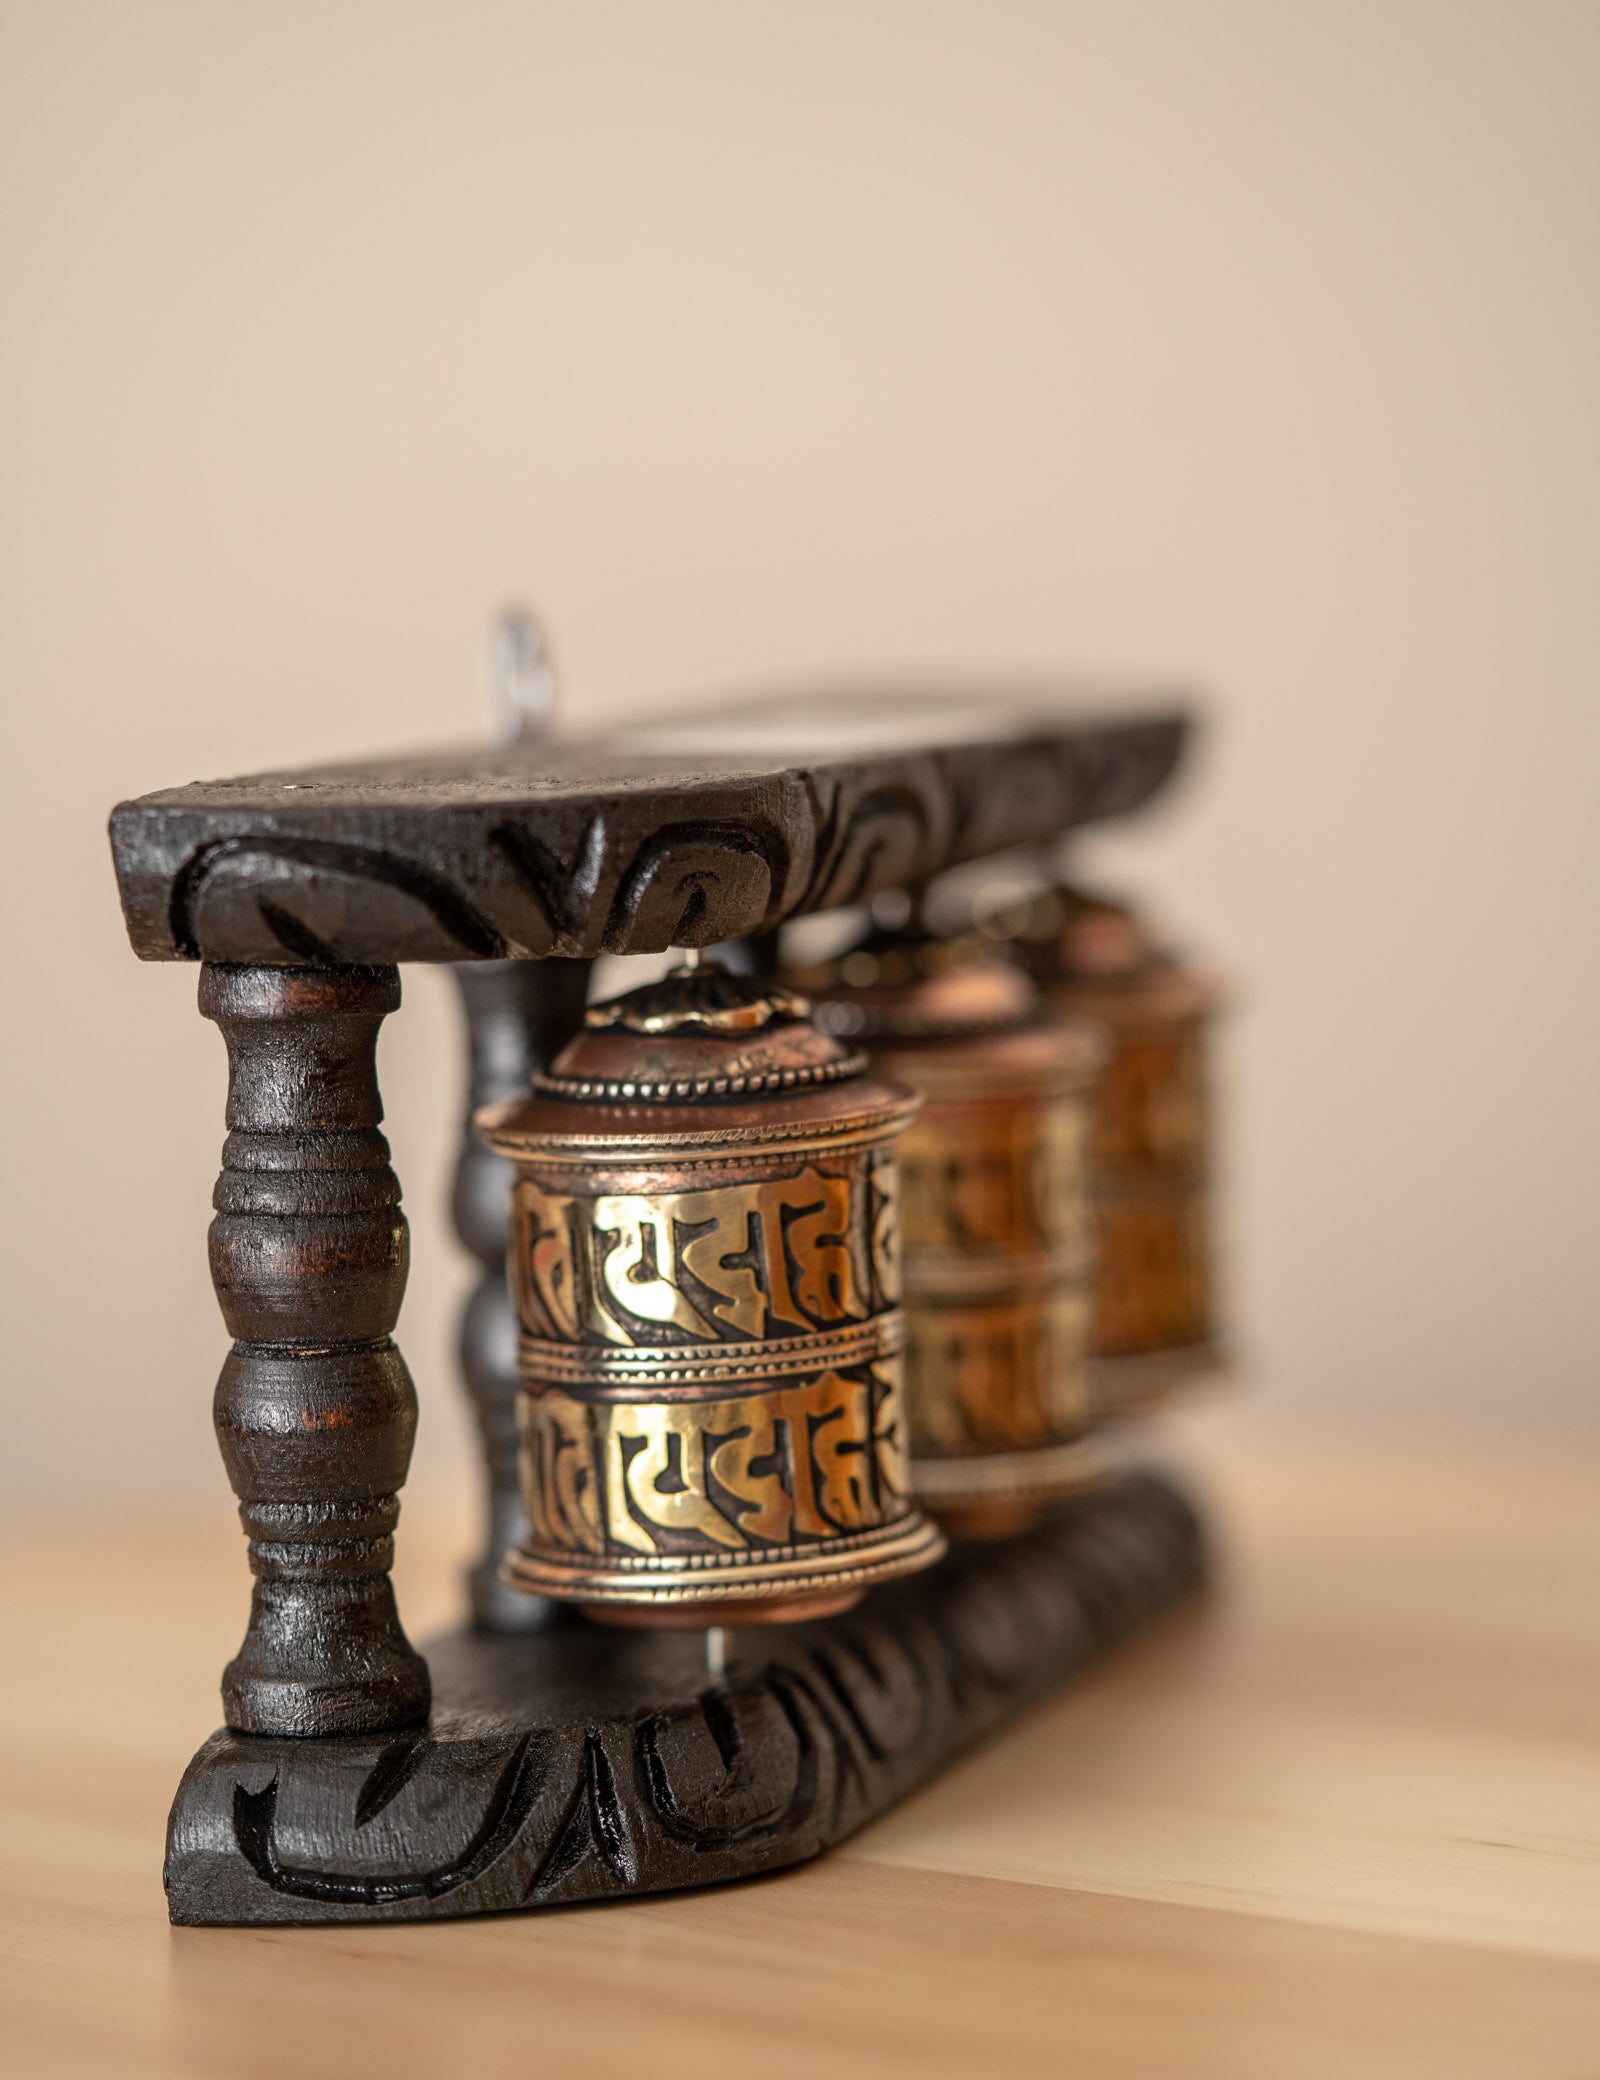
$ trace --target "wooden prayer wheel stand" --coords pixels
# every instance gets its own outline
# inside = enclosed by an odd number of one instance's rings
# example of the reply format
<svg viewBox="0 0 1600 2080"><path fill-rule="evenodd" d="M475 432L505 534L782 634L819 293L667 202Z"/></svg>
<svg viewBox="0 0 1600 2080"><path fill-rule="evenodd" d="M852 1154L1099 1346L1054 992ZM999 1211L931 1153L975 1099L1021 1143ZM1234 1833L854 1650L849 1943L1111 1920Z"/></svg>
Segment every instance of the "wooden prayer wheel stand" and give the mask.
<svg viewBox="0 0 1600 2080"><path fill-rule="evenodd" d="M418 1403L393 1334L407 1274L408 1232L382 1132L374 1046L408 960L456 963L472 1046L468 1107L515 1098L579 1025L593 957L766 938L785 920L842 906L1141 806L1175 770L1187 728L1162 701L1100 713L930 698L872 702L840 695L573 741L296 770L168 790L117 807L110 828L124 914L140 958L200 962L200 1006L227 1041L231 1081L210 1264L232 1345L215 1394L214 1423L248 1538L254 1591L245 1643L222 1680L226 1722L189 1765L172 1811L165 1878L173 1921L200 1924L378 1921L450 1916L640 1894L754 1875L805 1859L847 1835L1050 1685L1194 1586L1203 1562L1195 1513L1166 1478L1130 1472L1015 1539L967 1547L834 1619L746 1632L725 1682L710 1680L697 1637L602 1630L503 1586L497 1563L524 1531L516 1474L514 1324L506 1286L507 1168L468 1132L454 1199L459 1235L484 1268L462 1324L462 1367L481 1422L489 1491L485 1557L471 1574L473 1626L416 1650L405 1636L388 1574Z"/></svg>

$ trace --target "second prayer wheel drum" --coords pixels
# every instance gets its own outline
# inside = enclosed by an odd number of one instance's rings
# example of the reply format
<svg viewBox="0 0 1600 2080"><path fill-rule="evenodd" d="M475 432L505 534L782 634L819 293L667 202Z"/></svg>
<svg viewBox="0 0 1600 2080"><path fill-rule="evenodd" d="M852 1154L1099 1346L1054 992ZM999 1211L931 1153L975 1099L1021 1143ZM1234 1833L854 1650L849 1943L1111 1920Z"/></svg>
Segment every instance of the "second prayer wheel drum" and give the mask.
<svg viewBox="0 0 1600 2080"><path fill-rule="evenodd" d="M1110 1413L1134 1409L1163 1396L1212 1364L1216 1331L1212 1246L1208 1031L1220 998L1215 982L1155 944L1135 911L1123 904L1060 885L1043 891L1009 918L1017 950L1041 986L1051 1010L1064 1021L1093 1020L1110 1038L1110 1056L1096 1096L1088 1150L1100 1251L1093 1336L1096 1401Z"/></svg>
<svg viewBox="0 0 1600 2080"><path fill-rule="evenodd" d="M808 1024L802 1002L768 985L708 968L685 970L589 1013L589 1023L522 1103L479 1115L486 1140L515 1164L512 1272L520 1323L522 1473L531 1534L504 1562L508 1581L620 1622L677 1625L766 1623L846 1608L870 1585L931 1563L944 1542L911 1501L905 1407L895 1144L916 1110L916 1098L869 1077L863 1059Z"/></svg>
<svg viewBox="0 0 1600 2080"><path fill-rule="evenodd" d="M876 1074L918 1090L924 1101L900 1148L913 1491L951 1530L978 1535L1019 1528L1048 1504L1098 1482L1106 1468L1089 1432L1092 1414L1087 1366L1093 1301L1094 1254L1086 1182L1087 1108L1104 1049L1092 1027L1034 1024L1038 996L1019 968L959 943L875 933L826 972L804 974L819 995L818 1018L843 1037L860 1037Z"/></svg>

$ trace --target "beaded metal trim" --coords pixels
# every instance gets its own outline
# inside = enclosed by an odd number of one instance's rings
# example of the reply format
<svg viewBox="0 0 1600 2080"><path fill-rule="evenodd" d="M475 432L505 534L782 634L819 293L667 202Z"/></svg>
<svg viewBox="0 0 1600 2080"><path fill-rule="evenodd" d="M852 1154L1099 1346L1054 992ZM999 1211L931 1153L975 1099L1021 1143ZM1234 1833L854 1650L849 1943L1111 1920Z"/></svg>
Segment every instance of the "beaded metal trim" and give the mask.
<svg viewBox="0 0 1600 2080"><path fill-rule="evenodd" d="M1065 1497L1104 1483L1115 1469L1113 1461L1098 1440L1082 1438L1055 1445L988 1453L980 1451L964 1455L921 1456L913 1452L911 1467L913 1493L919 1501L936 1508L995 1499Z"/></svg>
<svg viewBox="0 0 1600 2080"><path fill-rule="evenodd" d="M858 1584L863 1587L923 1568L943 1556L947 1544L936 1526L909 1507L905 1513L871 1530L826 1541L735 1552L639 1555L616 1553L590 1556L542 1548L533 1541L511 1551L502 1563L502 1577L513 1586L570 1600L675 1605L803 1593Z"/></svg>
<svg viewBox="0 0 1600 2080"><path fill-rule="evenodd" d="M706 1078L660 1081L555 1077L547 1073L535 1073L532 1087L541 1094L569 1100L614 1103L640 1102L665 1103L756 1095L783 1090L796 1090L850 1079L866 1072L867 1062L862 1055L853 1051L837 1060L770 1071Z"/></svg>
<svg viewBox="0 0 1600 2080"><path fill-rule="evenodd" d="M524 1332L518 1342L523 1376L534 1386L553 1384L601 1389L608 1386L634 1392L676 1387L691 1388L774 1378L807 1377L827 1369L844 1371L898 1354L906 1341L904 1314L898 1307L841 1329L806 1335L749 1341L626 1348L582 1346L535 1337Z"/></svg>

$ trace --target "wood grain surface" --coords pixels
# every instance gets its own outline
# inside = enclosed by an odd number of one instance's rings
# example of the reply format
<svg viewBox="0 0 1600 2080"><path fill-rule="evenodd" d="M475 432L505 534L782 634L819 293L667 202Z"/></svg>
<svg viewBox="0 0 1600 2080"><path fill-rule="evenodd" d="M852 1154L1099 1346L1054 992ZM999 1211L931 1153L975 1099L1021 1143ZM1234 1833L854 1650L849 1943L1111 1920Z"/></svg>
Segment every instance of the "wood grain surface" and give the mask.
<svg viewBox="0 0 1600 2080"><path fill-rule="evenodd" d="M1600 1464L1577 1456L1268 1447L1229 1411L1176 1431L1224 1537L1224 1576L1212 1603L1151 1633L820 1863L751 1886L476 1923L365 1929L169 1930L158 1871L165 1806L238 1620L236 1537L225 1502L188 1516L12 1528L0 1549L4 1651L0 2032L7 2075L342 2076L472 2073L859 2075L988 2073L1440 2080L1582 2080L1600 2073ZM470 1517L424 1488L410 1506L398 1576L420 1631L451 1619Z"/></svg>
<svg viewBox="0 0 1600 2080"><path fill-rule="evenodd" d="M1201 1590L1205 1545L1190 1504L1169 1481L1138 1470L1111 1480L1007 1541L960 1546L931 1569L885 1585L856 1608L805 1623L740 1630L728 1645L723 1680L709 1680L703 1631L603 1628L565 1612L541 1633L507 1637L463 1628L424 1641L434 1700L426 1728L324 1739L218 1732L197 1753L174 1800L165 1869L172 1920L189 1926L355 1924L551 1909L757 1877L804 1862L853 1835L1000 1726Z"/></svg>

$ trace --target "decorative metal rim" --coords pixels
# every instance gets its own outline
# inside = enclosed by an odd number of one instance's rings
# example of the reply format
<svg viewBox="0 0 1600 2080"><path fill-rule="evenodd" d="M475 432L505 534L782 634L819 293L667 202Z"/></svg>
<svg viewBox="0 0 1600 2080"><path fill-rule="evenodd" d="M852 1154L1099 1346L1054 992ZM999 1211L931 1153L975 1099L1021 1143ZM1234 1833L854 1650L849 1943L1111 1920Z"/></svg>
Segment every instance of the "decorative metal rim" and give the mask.
<svg viewBox="0 0 1600 2080"><path fill-rule="evenodd" d="M520 1372L529 1387L618 1385L655 1391L666 1386L687 1387L809 1376L826 1369L846 1370L899 1354L906 1344L904 1312L896 1307L848 1327L790 1338L675 1346L589 1347L521 1334L518 1347Z"/></svg>
<svg viewBox="0 0 1600 2080"><path fill-rule="evenodd" d="M1004 1088L997 1093L992 1063L926 1062L886 1045L874 1045L870 1057L873 1069L884 1078L916 1087L929 1101L945 1105L1005 1109L1020 1100L1087 1100L1104 1070L1108 1050L1073 1063L1023 1068L1006 1065Z"/></svg>
<svg viewBox="0 0 1600 2080"><path fill-rule="evenodd" d="M760 1126L722 1127L653 1134L642 1129L538 1134L496 1124L494 1107L478 1115L479 1130L487 1144L516 1163L537 1167L585 1168L597 1159L675 1160L688 1150L705 1169L741 1165L766 1156L788 1157L809 1152L833 1155L890 1141L902 1133L921 1106L919 1095L898 1090L894 1096L863 1110L821 1120L765 1121Z"/></svg>
<svg viewBox="0 0 1600 2080"><path fill-rule="evenodd" d="M633 1079L564 1078L540 1071L532 1077L533 1089L540 1094L576 1102L633 1103L673 1103L759 1095L831 1084L865 1074L868 1064L865 1056L854 1051L831 1061L739 1075L654 1081Z"/></svg>
<svg viewBox="0 0 1600 2080"><path fill-rule="evenodd" d="M905 1299L924 1308L946 1305L1004 1305L1030 1298L1047 1299L1055 1293L1080 1291L1090 1285L1097 1258L1092 1245L1083 1239L1028 1255L997 1250L962 1254L904 1247L902 1262L902 1288Z"/></svg>
<svg viewBox="0 0 1600 2080"><path fill-rule="evenodd" d="M955 1456L911 1457L912 1490L919 1501L935 1509L1004 1498L1040 1501L1062 1499L1102 1484L1116 1471L1114 1461L1097 1440L1081 1438L1069 1442L1023 1450Z"/></svg>
<svg viewBox="0 0 1600 2080"><path fill-rule="evenodd" d="M956 1021L908 1013L899 1007L885 1009L846 998L819 996L812 1004L812 1022L829 1037L840 1040L866 1039L875 1051L889 1052L897 1042L938 1041L953 1045L1005 1033L1029 1030L1036 1023L1037 1013L1031 1010L1003 1012Z"/></svg>
<svg viewBox="0 0 1600 2080"><path fill-rule="evenodd" d="M913 1508L884 1526L815 1546L794 1546L739 1553L581 1556L525 1545L506 1554L501 1574L510 1586L570 1602L658 1605L714 1604L873 1584L917 1571L944 1556L946 1538L934 1523Z"/></svg>

